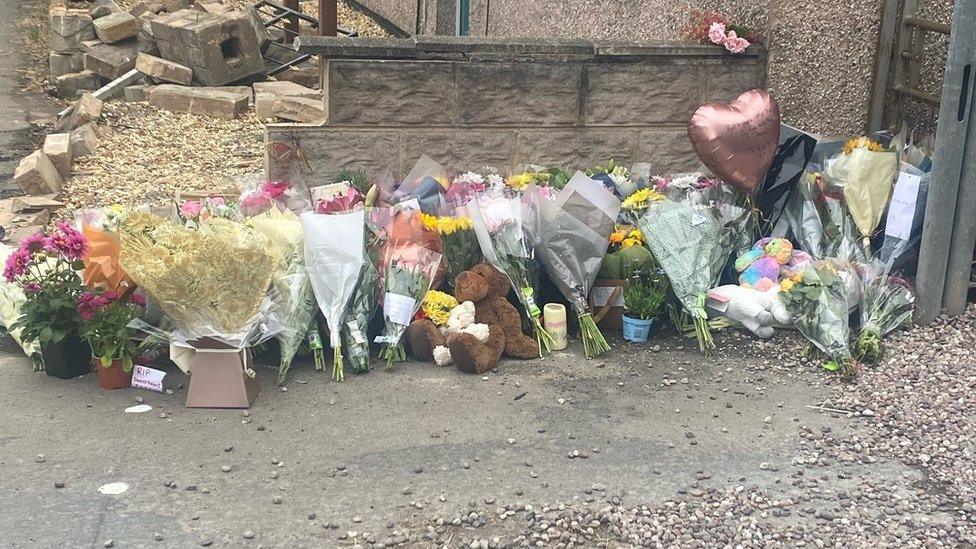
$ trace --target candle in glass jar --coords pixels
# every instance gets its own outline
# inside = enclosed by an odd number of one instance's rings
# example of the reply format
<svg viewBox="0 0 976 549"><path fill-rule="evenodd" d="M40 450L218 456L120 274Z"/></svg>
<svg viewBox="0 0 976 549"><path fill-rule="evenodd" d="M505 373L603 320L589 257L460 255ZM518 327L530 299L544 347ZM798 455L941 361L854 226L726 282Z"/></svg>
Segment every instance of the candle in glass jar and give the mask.
<svg viewBox="0 0 976 549"><path fill-rule="evenodd" d="M554 341L552 348L554 350L562 350L567 348L567 326L566 309L564 305L556 303L545 304L544 311L544 326L546 330L552 337Z"/></svg>

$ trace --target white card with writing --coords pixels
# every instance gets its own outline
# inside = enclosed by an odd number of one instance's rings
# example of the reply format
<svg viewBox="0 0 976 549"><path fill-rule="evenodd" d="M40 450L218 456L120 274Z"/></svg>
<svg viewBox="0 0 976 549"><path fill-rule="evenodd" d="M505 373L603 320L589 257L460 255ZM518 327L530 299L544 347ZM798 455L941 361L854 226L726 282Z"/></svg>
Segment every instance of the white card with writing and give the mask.
<svg viewBox="0 0 976 549"><path fill-rule="evenodd" d="M385 315L388 320L396 324L406 326L410 325L416 304L416 300L408 296L390 293L386 293L384 301L383 310Z"/></svg>
<svg viewBox="0 0 976 549"><path fill-rule="evenodd" d="M909 239L914 218L921 179L922 177L905 172L901 172L897 180L890 203L886 220L885 235L904 240Z"/></svg>
<svg viewBox="0 0 976 549"><path fill-rule="evenodd" d="M600 287L593 287L590 294L593 301L594 306L599 307L606 306L613 296L614 291L621 290L611 304L611 306L620 307L624 306L622 287L613 286L611 287L602 286Z"/></svg>
<svg viewBox="0 0 976 549"><path fill-rule="evenodd" d="M158 392L164 392L163 382L166 372L143 366L137 365L133 367L133 373L131 386L133 387L146 389Z"/></svg>

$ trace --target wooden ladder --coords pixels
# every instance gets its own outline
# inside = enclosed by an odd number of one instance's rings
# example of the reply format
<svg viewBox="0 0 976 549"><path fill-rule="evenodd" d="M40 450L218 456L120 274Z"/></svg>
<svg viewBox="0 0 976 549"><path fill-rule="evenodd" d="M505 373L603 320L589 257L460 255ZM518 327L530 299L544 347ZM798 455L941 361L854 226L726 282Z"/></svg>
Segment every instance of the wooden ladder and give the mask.
<svg viewBox="0 0 976 549"><path fill-rule="evenodd" d="M888 129L899 130L903 120L904 100L906 96L931 104L937 108L940 104L940 97L917 88L922 66L926 32L933 32L949 36L951 32L951 26L917 17L918 0L885 0L871 97L867 131L872 132ZM894 77L891 87L887 83L892 61L894 64Z"/></svg>

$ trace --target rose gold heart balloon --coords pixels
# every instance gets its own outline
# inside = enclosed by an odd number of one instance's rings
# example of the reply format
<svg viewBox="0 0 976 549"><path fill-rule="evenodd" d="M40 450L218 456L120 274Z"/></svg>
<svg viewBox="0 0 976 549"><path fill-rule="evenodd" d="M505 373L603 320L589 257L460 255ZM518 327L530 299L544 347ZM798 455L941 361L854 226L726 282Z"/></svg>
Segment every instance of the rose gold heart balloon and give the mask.
<svg viewBox="0 0 976 549"><path fill-rule="evenodd" d="M701 106L695 112L688 124L688 135L695 152L715 176L744 192L752 194L762 181L773 160L778 145L780 129L779 106L766 90L754 89L744 93L729 104L714 103Z"/></svg>

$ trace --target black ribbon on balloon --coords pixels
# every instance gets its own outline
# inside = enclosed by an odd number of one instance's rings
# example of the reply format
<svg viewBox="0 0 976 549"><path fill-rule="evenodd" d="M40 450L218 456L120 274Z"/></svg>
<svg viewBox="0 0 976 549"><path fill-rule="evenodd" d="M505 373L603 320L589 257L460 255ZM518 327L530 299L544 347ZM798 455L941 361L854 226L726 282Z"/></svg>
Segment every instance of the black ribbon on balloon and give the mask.
<svg viewBox="0 0 976 549"><path fill-rule="evenodd" d="M772 163L765 176L755 197L755 204L761 213L763 221L761 229L762 236L768 236L782 215L785 206L813 155L818 140L809 134L783 124L781 128L781 139Z"/></svg>

